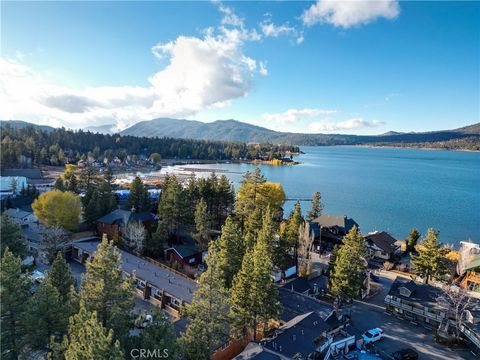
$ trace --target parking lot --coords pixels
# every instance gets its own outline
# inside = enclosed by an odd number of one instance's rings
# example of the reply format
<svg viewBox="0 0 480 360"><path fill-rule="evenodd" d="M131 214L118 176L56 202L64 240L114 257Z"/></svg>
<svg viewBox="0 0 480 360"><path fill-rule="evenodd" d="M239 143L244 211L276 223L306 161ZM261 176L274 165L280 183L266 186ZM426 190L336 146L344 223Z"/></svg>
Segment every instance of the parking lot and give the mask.
<svg viewBox="0 0 480 360"><path fill-rule="evenodd" d="M403 319L398 318L394 315L388 314L384 311L383 300L390 287L393 278L388 274L380 273L380 284L382 287L377 295L363 302L356 302L352 305L351 312L352 320L347 332L360 337L365 331L372 328L379 327L385 332L385 338L375 343L374 347L382 357L389 359L392 352L406 348L414 348L419 354L421 359L437 359L441 360L464 359L479 359L479 357L467 348L457 349L451 349L442 344L438 344L435 340L431 330L420 324L415 324Z"/></svg>

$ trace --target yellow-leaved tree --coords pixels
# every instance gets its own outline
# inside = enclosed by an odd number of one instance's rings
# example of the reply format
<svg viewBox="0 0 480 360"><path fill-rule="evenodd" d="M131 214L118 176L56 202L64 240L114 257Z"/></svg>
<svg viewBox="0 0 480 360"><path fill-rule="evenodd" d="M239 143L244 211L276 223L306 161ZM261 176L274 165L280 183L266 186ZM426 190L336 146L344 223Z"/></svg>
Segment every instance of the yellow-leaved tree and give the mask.
<svg viewBox="0 0 480 360"><path fill-rule="evenodd" d="M79 196L69 191L52 190L48 192L43 193L33 202L32 207L37 218L48 227L62 228L68 230L73 230L78 225L80 220L81 204Z"/></svg>

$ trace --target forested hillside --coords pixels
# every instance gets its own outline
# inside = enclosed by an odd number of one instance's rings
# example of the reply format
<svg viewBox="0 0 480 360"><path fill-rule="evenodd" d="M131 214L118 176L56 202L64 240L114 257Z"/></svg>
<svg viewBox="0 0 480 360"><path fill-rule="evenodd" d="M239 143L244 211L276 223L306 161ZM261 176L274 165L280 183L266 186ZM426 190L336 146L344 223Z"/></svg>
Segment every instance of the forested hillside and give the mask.
<svg viewBox="0 0 480 360"><path fill-rule="evenodd" d="M298 151L298 147L265 144L261 145L248 145L244 143L164 138L152 138L129 136L124 136L117 134L111 135L62 129L54 129L47 131L31 126L18 128L10 126L8 122L2 122L1 130L1 168L16 167L27 167L37 165L61 165L89 158L102 161L106 158L110 161L117 156L122 161L131 155L148 157L152 154L160 154L161 158L194 159L205 160L264 159L270 160L283 157L287 151Z"/></svg>

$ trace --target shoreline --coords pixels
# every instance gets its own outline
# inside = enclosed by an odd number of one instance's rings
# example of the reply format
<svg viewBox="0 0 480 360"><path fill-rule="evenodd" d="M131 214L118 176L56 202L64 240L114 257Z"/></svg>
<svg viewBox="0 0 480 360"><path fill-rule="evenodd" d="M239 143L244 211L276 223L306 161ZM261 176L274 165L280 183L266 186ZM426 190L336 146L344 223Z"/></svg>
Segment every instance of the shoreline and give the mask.
<svg viewBox="0 0 480 360"><path fill-rule="evenodd" d="M335 146L342 146L348 147L346 146L357 147L374 148L378 148L405 149L418 150L439 151L445 151L466 152L471 152L476 153L480 152L480 150L462 149L448 149L444 148L426 147L405 146L383 145L370 145L364 144L366 145L359 144L361 145L332 145Z"/></svg>

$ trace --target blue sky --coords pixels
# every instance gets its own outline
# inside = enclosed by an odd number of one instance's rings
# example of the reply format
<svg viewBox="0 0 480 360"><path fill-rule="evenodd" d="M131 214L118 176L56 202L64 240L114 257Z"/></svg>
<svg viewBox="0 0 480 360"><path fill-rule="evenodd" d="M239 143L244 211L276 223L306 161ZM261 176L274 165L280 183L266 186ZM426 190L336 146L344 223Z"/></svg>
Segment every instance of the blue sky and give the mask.
<svg viewBox="0 0 480 360"><path fill-rule="evenodd" d="M232 118L281 131L370 134L388 131L419 131L454 128L480 121L480 2L398 2L393 0L336 2L320 0L316 2L36 2L2 2L0 94L2 119L20 119L39 123L78 128L95 125L113 124L121 129L138 121L161 117L185 118L206 121Z"/></svg>

